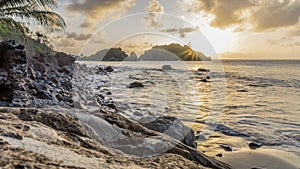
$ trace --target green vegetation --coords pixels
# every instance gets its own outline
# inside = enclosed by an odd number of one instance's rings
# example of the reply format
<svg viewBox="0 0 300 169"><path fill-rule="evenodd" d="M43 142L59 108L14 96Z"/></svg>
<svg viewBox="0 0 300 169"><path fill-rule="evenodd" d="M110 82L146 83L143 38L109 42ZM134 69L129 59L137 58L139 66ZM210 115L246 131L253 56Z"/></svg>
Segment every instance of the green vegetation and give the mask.
<svg viewBox="0 0 300 169"><path fill-rule="evenodd" d="M63 28L66 26L65 22L61 16L56 13L49 10L47 10L54 6L57 6L56 0L0 0L0 23L6 25L19 31L25 37L30 30L25 26L25 23L20 21L21 19L26 21L28 23L32 22L36 22L43 26L50 27L54 30L56 29Z"/></svg>
<svg viewBox="0 0 300 169"><path fill-rule="evenodd" d="M56 0L0 0L0 40L8 40L12 39L21 44L25 42L26 50L28 56L34 56L38 54L49 54L54 51L52 51L52 47L48 40L47 36L37 32L33 33L26 25L27 24L36 23L46 28L50 28L51 31L56 30L63 28L64 29L66 25L64 20L61 16L56 13L49 10L53 7L57 7L57 3ZM25 20L27 22L21 22Z"/></svg>
<svg viewBox="0 0 300 169"><path fill-rule="evenodd" d="M51 54L53 52L52 47L49 42L47 37L38 33L33 33L29 31L28 31L26 39L26 52L29 57L32 57L40 54L43 55ZM0 24L0 41L3 41L12 39L16 41L18 43L23 43L24 39L23 40L24 35L16 29L12 28L5 24Z"/></svg>

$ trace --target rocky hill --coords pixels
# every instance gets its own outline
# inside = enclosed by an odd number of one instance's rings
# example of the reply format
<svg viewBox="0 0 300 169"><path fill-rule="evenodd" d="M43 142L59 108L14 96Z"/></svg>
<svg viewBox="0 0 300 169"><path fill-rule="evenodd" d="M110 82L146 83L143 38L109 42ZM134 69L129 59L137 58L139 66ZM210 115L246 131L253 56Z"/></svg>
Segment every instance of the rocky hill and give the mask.
<svg viewBox="0 0 300 169"><path fill-rule="evenodd" d="M176 61L180 60L187 61L206 61L211 60L211 58L204 55L203 53L195 51L188 46L187 45L183 46L173 43L168 45L155 46L149 50L145 51L145 53L140 56L140 60L151 61Z"/></svg>

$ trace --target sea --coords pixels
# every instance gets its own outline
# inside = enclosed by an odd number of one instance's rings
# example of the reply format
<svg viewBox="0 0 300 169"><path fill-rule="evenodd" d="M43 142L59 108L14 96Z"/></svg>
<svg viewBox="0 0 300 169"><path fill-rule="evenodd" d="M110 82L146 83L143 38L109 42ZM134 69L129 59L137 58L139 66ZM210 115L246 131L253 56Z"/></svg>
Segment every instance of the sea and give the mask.
<svg viewBox="0 0 300 169"><path fill-rule="evenodd" d="M111 92L105 97L110 97L118 107L119 112L125 116L138 121L148 116L174 116L182 120L184 124L190 127L194 130L198 140L198 149L213 154L219 151L219 145L226 144L236 150L247 148L248 144L253 142L272 149L276 149L294 154L300 158L300 60L215 60L207 62L193 62L175 61L169 62L143 61L131 62L127 61L119 62L98 62L94 61L80 62L91 67L100 66L113 66L114 72L104 75L92 76L95 90L106 90ZM128 88L132 82L142 83L144 87L138 88ZM173 68L169 70L162 70L163 65L169 65Z"/></svg>

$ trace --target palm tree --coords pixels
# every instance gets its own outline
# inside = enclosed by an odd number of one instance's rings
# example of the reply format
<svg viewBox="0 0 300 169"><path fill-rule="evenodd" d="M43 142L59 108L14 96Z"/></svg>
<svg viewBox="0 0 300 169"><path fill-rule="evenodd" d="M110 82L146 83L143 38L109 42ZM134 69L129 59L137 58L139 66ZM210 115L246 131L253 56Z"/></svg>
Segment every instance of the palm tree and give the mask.
<svg viewBox="0 0 300 169"><path fill-rule="evenodd" d="M12 28L16 29L21 32L24 37L25 38L29 30L25 25L25 23L38 23L39 25L48 27L54 30L60 28L65 28L66 26L64 19L59 15L51 10L52 7L57 7L57 3L56 0L0 0L0 23L5 24Z"/></svg>

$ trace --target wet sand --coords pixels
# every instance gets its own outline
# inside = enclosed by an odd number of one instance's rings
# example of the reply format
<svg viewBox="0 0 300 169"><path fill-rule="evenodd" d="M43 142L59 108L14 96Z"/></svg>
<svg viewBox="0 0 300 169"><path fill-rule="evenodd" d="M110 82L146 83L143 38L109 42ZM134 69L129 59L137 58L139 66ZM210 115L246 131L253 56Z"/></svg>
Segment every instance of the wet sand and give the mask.
<svg viewBox="0 0 300 169"><path fill-rule="evenodd" d="M252 150L244 149L239 151L233 152L229 152L223 153L223 157L217 157L217 159L231 165L233 168L240 169L294 169L299 169L300 167L300 157L297 156L291 153L276 150L261 148L262 149Z"/></svg>

